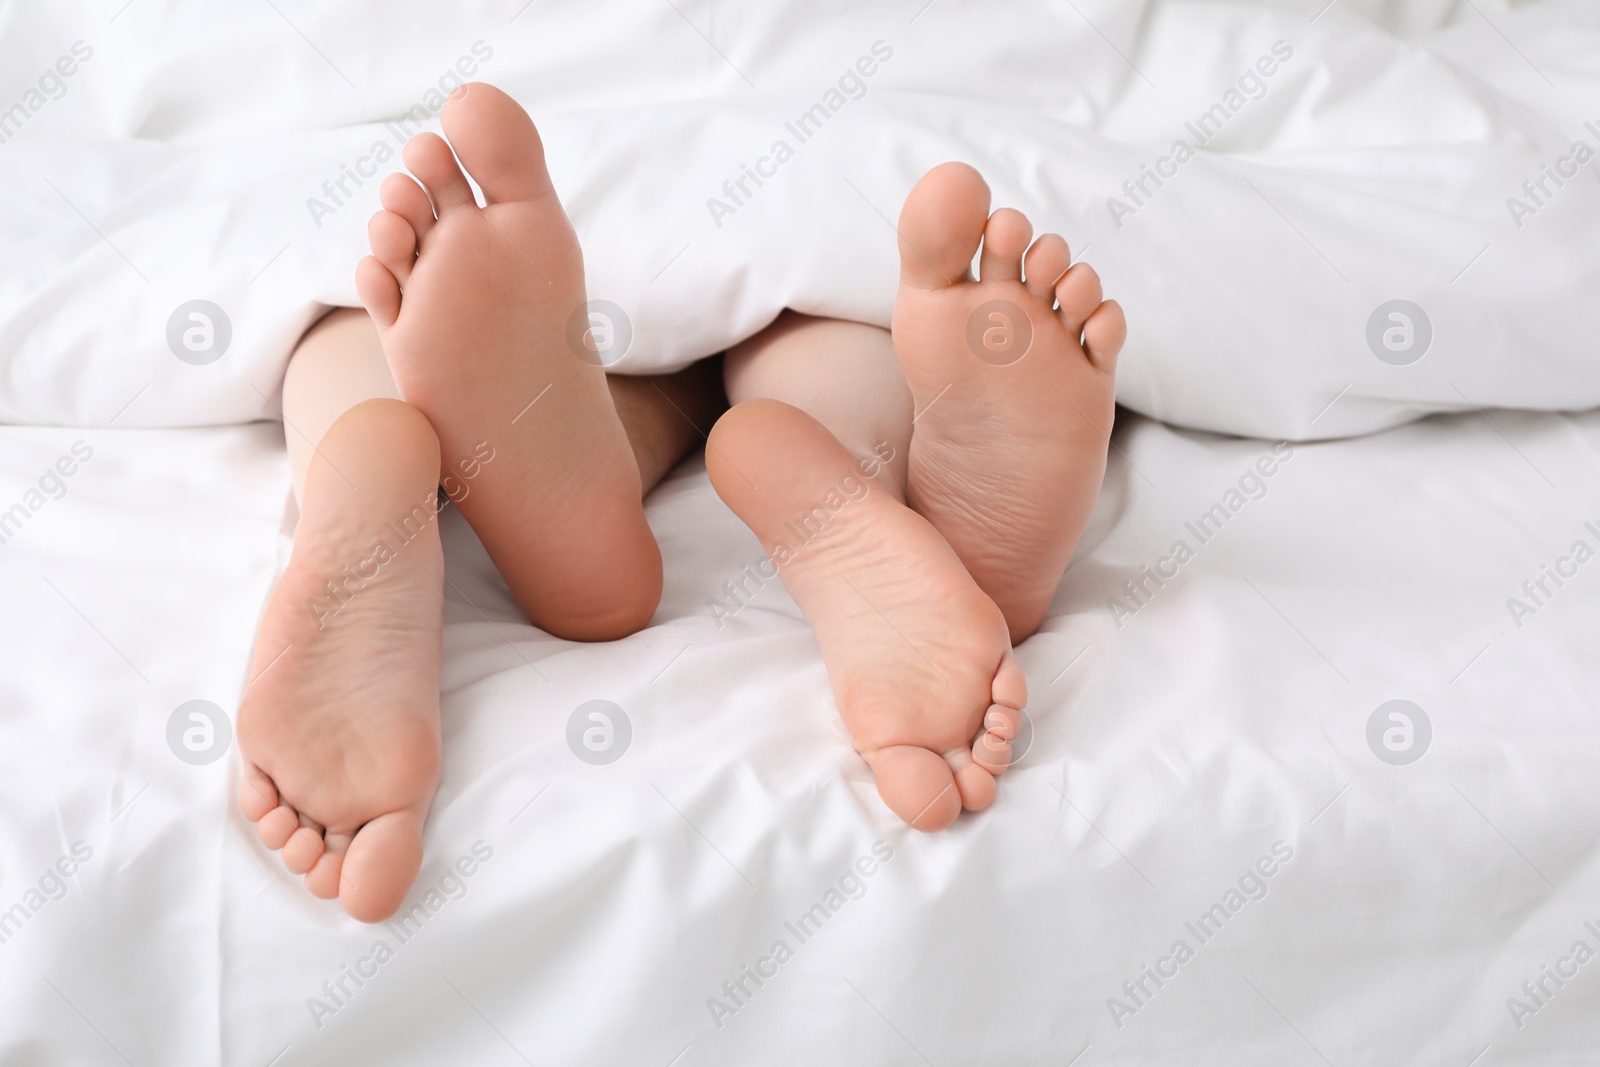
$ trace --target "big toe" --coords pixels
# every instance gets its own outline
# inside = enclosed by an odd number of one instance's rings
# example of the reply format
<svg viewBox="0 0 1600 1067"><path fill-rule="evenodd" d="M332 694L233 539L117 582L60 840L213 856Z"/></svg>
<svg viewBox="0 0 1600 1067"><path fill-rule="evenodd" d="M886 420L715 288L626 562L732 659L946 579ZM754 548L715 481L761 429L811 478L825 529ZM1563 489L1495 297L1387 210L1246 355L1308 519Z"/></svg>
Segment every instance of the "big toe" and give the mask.
<svg viewBox="0 0 1600 1067"><path fill-rule="evenodd" d="M366 823L355 835L343 857L340 869L339 899L344 910L359 921L373 923L387 919L398 909L416 877L423 855L422 832L423 816L418 812L400 811L383 815Z"/></svg>
<svg viewBox="0 0 1600 1067"><path fill-rule="evenodd" d="M924 175L910 191L903 206L898 227L902 283L927 288L946 286L967 278L984 233L989 214L990 190L979 172L966 163L952 162L937 166Z"/></svg>
<svg viewBox="0 0 1600 1067"><path fill-rule="evenodd" d="M553 193L540 137L529 115L514 99L496 87L483 83L468 83L451 96L444 107L441 120L444 131L463 166L482 189L487 202L526 200Z"/></svg>
<svg viewBox="0 0 1600 1067"><path fill-rule="evenodd" d="M941 830L952 824L960 814L963 804L955 776L949 763L931 750L909 745L887 746L877 752L872 762L880 795L888 807L914 829L927 832Z"/></svg>

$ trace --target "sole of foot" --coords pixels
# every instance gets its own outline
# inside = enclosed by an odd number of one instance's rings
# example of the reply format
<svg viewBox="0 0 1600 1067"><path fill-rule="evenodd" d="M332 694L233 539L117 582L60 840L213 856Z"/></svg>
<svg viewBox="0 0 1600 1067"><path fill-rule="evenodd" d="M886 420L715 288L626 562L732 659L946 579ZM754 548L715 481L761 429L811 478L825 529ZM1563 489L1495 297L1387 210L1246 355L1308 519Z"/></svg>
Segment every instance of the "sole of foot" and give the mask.
<svg viewBox="0 0 1600 1067"><path fill-rule="evenodd" d="M1041 623L1088 518L1102 481L1114 415L1115 362L1126 337L1125 317L1116 302L1103 300L1100 279L1087 264L1072 264L1068 244L1054 233L1030 243L1032 228L1026 217L1011 208L989 213L990 190L978 172L963 163L948 163L930 170L907 196L899 221L901 272L892 330L894 348L913 395L917 414L908 459L907 502L943 535L976 581L1004 612L1014 643L1031 635ZM969 269L982 246L977 278Z"/></svg>
<svg viewBox="0 0 1600 1067"><path fill-rule="evenodd" d="M1004 619L935 529L862 472L856 460L819 422L789 404L754 399L725 414L712 431L706 461L713 486L724 501L759 537L818 637L837 705L857 749L876 773L879 792L886 804L911 827L929 832L949 826L964 808L975 811L991 804L1026 702L1026 680L1012 655Z"/></svg>
<svg viewBox="0 0 1600 1067"><path fill-rule="evenodd" d="M379 399L357 405L335 422L323 437L308 469L292 556L265 609L252 659L251 678L237 713L237 734L244 765L239 803L263 840L319 899L338 898L346 913L364 922L382 921L398 909L422 862L422 827L439 780L440 752L438 687L441 655L443 561L437 527L436 492L439 446L426 418L402 402Z"/></svg>
<svg viewBox="0 0 1600 1067"><path fill-rule="evenodd" d="M567 639L606 641L643 628L656 608L662 587L660 553L642 511L639 471L592 347L581 250L546 170L542 142L526 112L503 91L473 82L451 96L441 114L447 140L426 132L407 142L403 157L411 175L392 174L380 188L383 209L368 224L371 251L357 267L357 291L376 325L400 396L426 414L441 442L443 485L481 540L523 610L536 625ZM480 206L466 176L482 188L485 204Z"/></svg>

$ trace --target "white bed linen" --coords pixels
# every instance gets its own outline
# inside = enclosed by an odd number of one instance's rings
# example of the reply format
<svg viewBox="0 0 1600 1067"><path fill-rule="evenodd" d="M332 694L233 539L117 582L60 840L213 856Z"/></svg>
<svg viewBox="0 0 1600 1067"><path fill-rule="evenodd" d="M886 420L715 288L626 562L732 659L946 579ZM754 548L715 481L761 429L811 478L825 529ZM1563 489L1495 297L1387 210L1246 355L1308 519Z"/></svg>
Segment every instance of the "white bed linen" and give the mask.
<svg viewBox="0 0 1600 1067"><path fill-rule="evenodd" d="M1600 563L1587 563L1518 629L1505 602L1600 523L1600 417L1497 413L1432 419L1364 439L1297 447L1149 604L1117 626L1107 602L1243 477L1272 444L1185 432L1127 416L1089 532L1043 631L1022 647L1037 738L991 810L934 837L907 832L883 807L835 716L813 636L776 583L718 628L706 601L761 552L691 461L648 502L667 559L667 594L652 627L618 644L579 646L542 635L521 621L468 529L449 514L443 775L413 905L463 857L492 853L405 940L313 901L257 842L232 805L237 756L191 767L167 749L166 720L180 702L203 697L233 712L255 617L279 562L286 472L277 428L0 430L0 507L18 500L79 439L94 454L0 551L0 643L6 662L0 717L0 909L11 908L76 841L91 850L65 889L0 944L0 1061L8 1065L593 1064L1011 1064L1456 1063L1578 1063L1600 1043L1600 960L1588 964L1517 1027L1507 1001L1600 926L1600 733L1594 715ZM589 699L614 700L632 720L632 746L610 766L581 764L564 740L570 712ZM1408 767L1380 762L1365 739L1372 710L1399 697L1426 709L1432 747ZM1186 929L1275 847L1293 855L1206 945ZM806 943L786 930L880 840L892 854ZM1107 1005L1183 937L1196 953L1131 1016ZM721 989L782 939L795 953L741 1006ZM339 1004L322 989L350 967L373 972ZM713 1022L712 996L739 1009ZM394 958L363 963L383 938Z"/></svg>

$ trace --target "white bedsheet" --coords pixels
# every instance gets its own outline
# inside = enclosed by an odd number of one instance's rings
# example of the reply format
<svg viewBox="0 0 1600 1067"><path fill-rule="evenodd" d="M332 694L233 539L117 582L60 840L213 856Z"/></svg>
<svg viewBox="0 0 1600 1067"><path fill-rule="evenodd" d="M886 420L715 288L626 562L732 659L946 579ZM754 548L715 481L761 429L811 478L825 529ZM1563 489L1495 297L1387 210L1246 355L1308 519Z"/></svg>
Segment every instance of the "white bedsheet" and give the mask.
<svg viewBox="0 0 1600 1067"><path fill-rule="evenodd" d="M1045 630L1022 647L1036 740L990 810L934 837L907 832L880 804L834 713L813 636L776 583L718 628L706 601L761 552L690 462L648 502L667 559L667 595L652 627L616 645L576 646L523 624L460 517L449 515L443 774L409 932L361 926L310 898L255 841L231 804L236 756L193 767L168 750L166 724L178 704L198 697L233 712L254 618L278 564L286 475L277 426L148 431L11 428L0 432L0 509L10 507L79 439L94 452L1 548L0 912L25 904L0 946L0 1063L20 1065L581 1064L1200 1064L1579 1063L1600 1044L1600 960L1575 964L1574 943L1600 949L1600 733L1594 715L1600 562L1559 563L1578 539L1599 548L1600 417L1496 413L1431 419L1369 438L1292 448L1255 499L1228 497L1271 444L1172 430L1130 415L1119 429L1105 492ZM632 745L610 766L580 763L565 741L569 714L592 699L613 700L630 717ZM1391 699L1415 701L1432 721L1431 747L1410 766L1380 762L1366 742L1369 715ZM1183 537L1194 557L1119 628L1107 601ZM1204 944L1188 928L1260 864L1273 874ZM865 856L872 871L805 941L788 930ZM1577 572L1516 625L1506 604L1546 564ZM1136 1004L1122 989L1183 939L1195 954ZM723 989L782 940L794 954L737 1003ZM1546 966L1578 972L1536 1006L1521 988ZM1239 505L1205 544L1184 527L1218 503ZM87 850L57 901L47 867Z"/></svg>
<svg viewBox="0 0 1600 1067"><path fill-rule="evenodd" d="M0 239L19 268L0 275L0 422L191 426L276 417L273 401L292 342L327 304L356 304L352 278L380 181L409 130L393 123L415 106L424 119L464 75L505 85L545 130L553 173L585 247L591 297L621 306L634 330L622 371L676 367L752 334L785 307L888 325L895 278L894 218L911 183L932 164L959 157L985 171L999 204L1018 205L1090 257L1133 323L1118 387L1121 403L1174 424L1263 437L1332 437L1394 425L1423 413L1497 406L1565 410L1600 406L1600 241L1600 12L1590 0L1394 3L1309 0L1033 0L997 5L911 0L891 4L586 2L391 3L214 5L200 0L116 5L88 1L0 9ZM218 306L233 336L218 362L193 367L169 350L169 325L190 300ZM1397 367L1375 357L1368 336L1396 324L1382 306L1406 300L1420 361Z"/></svg>

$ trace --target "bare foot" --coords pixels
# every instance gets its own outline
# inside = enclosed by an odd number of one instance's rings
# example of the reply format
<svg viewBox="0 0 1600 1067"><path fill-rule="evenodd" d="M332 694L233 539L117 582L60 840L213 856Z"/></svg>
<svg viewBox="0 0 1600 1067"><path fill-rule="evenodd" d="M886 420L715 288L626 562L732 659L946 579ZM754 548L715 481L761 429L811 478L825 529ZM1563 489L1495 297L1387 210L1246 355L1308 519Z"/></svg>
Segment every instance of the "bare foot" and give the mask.
<svg viewBox="0 0 1600 1067"><path fill-rule="evenodd" d="M1085 263L1070 267L1069 247L1058 234L1046 234L1029 248L1031 224L1015 209L989 213L990 191L978 172L963 163L947 163L928 172L909 193L900 217L901 279L893 320L893 344L919 411L909 451L907 502L944 536L978 584L1002 608L1014 643L1037 630L1089 516L1102 480L1114 410L1114 368L1127 332L1123 313L1115 301L1103 301L1100 279ZM980 280L968 272L981 241Z"/></svg>
<svg viewBox="0 0 1600 1067"><path fill-rule="evenodd" d="M428 416L440 440L446 489L480 538L532 622L559 636L590 641L620 637L645 626L658 603L662 584L660 553L643 514L638 469L599 365L582 360L568 340L575 314L587 328L581 249L547 174L540 137L521 106L493 86L474 82L457 91L443 108L442 123L450 142L428 132L409 141L403 156L415 179L393 174L380 189L384 208L368 225L372 253L357 267L358 292L377 327L400 395ZM456 157L482 189L488 206L479 208Z"/></svg>
<svg viewBox="0 0 1600 1067"><path fill-rule="evenodd" d="M337 897L351 917L377 922L395 912L416 876L422 857L422 826L438 782L440 766L439 682L441 651L443 562L437 527L438 444L425 417L399 400L373 399L350 409L326 432L308 470L292 557L269 602L259 630L247 687L236 720L245 769L239 801L264 842L321 899Z"/></svg>
<svg viewBox="0 0 1600 1067"><path fill-rule="evenodd" d="M861 471L857 461L820 423L795 407L765 399L741 403L716 423L707 452L708 471L719 496L761 539L818 637L838 707L858 750L876 772L880 794L891 809L917 830L938 830L950 825L964 806L973 811L990 805L996 793L995 775L1005 768L1026 697L1026 680L1013 657L1004 620L936 530Z"/></svg>

